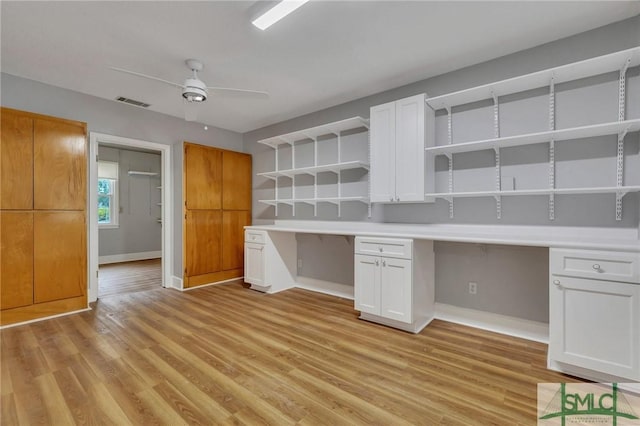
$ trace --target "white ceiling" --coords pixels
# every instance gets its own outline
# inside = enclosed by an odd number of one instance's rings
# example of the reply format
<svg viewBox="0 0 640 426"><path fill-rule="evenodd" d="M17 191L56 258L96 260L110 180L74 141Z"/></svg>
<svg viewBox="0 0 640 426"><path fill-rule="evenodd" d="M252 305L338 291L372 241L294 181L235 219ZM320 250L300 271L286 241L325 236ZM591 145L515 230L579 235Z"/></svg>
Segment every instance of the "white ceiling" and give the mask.
<svg viewBox="0 0 640 426"><path fill-rule="evenodd" d="M39 2L1 1L1 68L2 72L109 99L124 96L151 104L151 110L179 117L185 116L179 89L110 70L109 66L121 67L180 83L190 74L183 61L187 58L199 58L206 66L200 77L210 86L243 87L269 91L271 95L267 100L245 96L211 96L199 109L198 122L240 132L247 131L497 57L640 14L640 2L552 2L536 1L532 2L324 1L314 0L264 32L251 25L252 11L264 5L245 1L213 2L164 1L94 2Z"/></svg>

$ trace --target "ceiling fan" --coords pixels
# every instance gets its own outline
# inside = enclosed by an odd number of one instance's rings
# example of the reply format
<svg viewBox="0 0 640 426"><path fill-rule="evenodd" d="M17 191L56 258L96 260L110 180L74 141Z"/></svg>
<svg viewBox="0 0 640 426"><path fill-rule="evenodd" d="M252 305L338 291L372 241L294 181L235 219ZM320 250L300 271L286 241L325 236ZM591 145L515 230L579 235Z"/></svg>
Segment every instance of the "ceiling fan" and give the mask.
<svg viewBox="0 0 640 426"><path fill-rule="evenodd" d="M207 101L209 91L231 92L268 97L268 92L256 90L226 87L208 86L198 77L197 73L203 69L204 65L198 59L187 59L185 62L188 68L193 72L193 76L186 78L182 84L173 82L156 77L116 67L108 67L113 70L161 82L182 89L182 95L185 105L185 121L195 121L197 118L197 110L191 106Z"/></svg>

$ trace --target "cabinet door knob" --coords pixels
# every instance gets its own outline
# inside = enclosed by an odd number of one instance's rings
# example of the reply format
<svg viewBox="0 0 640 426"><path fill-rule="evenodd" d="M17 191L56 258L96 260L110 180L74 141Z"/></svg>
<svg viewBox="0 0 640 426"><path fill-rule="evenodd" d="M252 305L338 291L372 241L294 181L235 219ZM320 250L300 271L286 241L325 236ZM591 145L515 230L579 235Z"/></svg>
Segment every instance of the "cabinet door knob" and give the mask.
<svg viewBox="0 0 640 426"><path fill-rule="evenodd" d="M595 264L591 267L595 270L598 271L600 271L601 267L600 264Z"/></svg>
<svg viewBox="0 0 640 426"><path fill-rule="evenodd" d="M396 197L396 201L399 202L400 200L400 198L398 197Z"/></svg>
<svg viewBox="0 0 640 426"><path fill-rule="evenodd" d="M386 261L384 260L382 260L382 266L386 266Z"/></svg>
<svg viewBox="0 0 640 426"><path fill-rule="evenodd" d="M553 279L553 284L557 286L561 285L560 284L560 280L556 279L554 281Z"/></svg>
<svg viewBox="0 0 640 426"><path fill-rule="evenodd" d="M382 252L383 252L383 247L379 247L379 251Z"/></svg>
<svg viewBox="0 0 640 426"><path fill-rule="evenodd" d="M379 266L379 260L376 260L375 263L376 266Z"/></svg>
<svg viewBox="0 0 640 426"><path fill-rule="evenodd" d="M393 196L390 197L390 202L393 202L394 200Z"/></svg>

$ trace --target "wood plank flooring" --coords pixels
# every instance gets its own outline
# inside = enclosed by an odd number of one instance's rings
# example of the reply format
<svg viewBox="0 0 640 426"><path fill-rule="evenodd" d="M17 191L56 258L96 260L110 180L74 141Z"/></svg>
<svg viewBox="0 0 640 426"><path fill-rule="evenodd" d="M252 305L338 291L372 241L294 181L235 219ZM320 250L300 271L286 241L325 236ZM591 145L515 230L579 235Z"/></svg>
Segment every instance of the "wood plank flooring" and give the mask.
<svg viewBox="0 0 640 426"><path fill-rule="evenodd" d="M159 288L162 286L161 259L152 259L148 260L99 265L99 292L98 297L102 297L119 294L143 291Z"/></svg>
<svg viewBox="0 0 640 426"><path fill-rule="evenodd" d="M1 330L1 421L3 425L56 424L177 425L190 424L357 425L536 425L536 383L576 380L545 369L546 345L435 320L418 336L358 320L352 301L297 289L270 295L254 292L238 282L184 292L159 288L149 291L115 295L99 300L93 311Z"/></svg>

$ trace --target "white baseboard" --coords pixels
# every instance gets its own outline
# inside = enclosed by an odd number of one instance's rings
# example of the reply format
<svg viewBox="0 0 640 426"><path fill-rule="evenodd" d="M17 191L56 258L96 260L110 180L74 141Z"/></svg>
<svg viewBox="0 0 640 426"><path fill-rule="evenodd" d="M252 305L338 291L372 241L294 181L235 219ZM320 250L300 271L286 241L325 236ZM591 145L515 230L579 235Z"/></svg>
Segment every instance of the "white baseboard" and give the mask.
<svg viewBox="0 0 640 426"><path fill-rule="evenodd" d="M193 287L187 288L181 288L180 290L184 292L190 291L192 290L201 289L210 286L223 284L236 281L243 281L245 277L236 277L238 278L233 278L225 280L214 282L204 284ZM182 286L182 281L181 284Z"/></svg>
<svg viewBox="0 0 640 426"><path fill-rule="evenodd" d="M134 261L161 258L162 256L162 251L151 251L147 252L129 253L103 256L99 256L99 265L115 263Z"/></svg>
<svg viewBox="0 0 640 426"><path fill-rule="evenodd" d="M354 299L354 288L353 286L306 277L298 276L297 278L295 287L303 289L322 293L340 297L352 300Z"/></svg>
<svg viewBox="0 0 640 426"><path fill-rule="evenodd" d="M24 325L32 323L39 322L47 320L61 317L75 314L92 310L90 306L86 308L52 315L41 318L38 318L30 320L9 324L8 325L0 326L0 330L13 327Z"/></svg>
<svg viewBox="0 0 640 426"><path fill-rule="evenodd" d="M440 303L435 303L435 318L442 320L477 328L548 344L549 338L549 328L548 324L514 317L459 307Z"/></svg>
<svg viewBox="0 0 640 426"><path fill-rule="evenodd" d="M171 276L170 282L168 287L171 288L181 291L183 290L183 280L180 278L176 276Z"/></svg>

